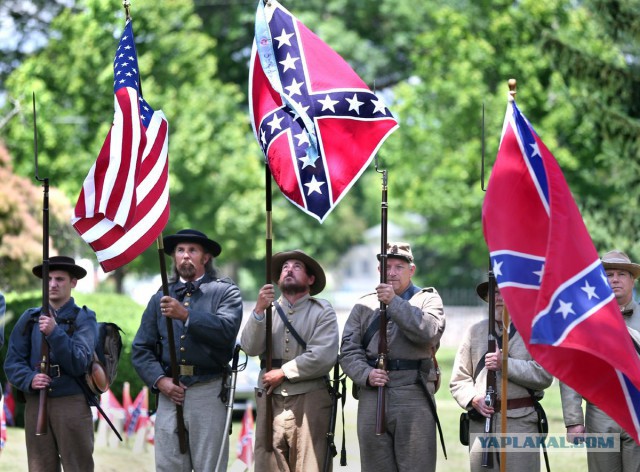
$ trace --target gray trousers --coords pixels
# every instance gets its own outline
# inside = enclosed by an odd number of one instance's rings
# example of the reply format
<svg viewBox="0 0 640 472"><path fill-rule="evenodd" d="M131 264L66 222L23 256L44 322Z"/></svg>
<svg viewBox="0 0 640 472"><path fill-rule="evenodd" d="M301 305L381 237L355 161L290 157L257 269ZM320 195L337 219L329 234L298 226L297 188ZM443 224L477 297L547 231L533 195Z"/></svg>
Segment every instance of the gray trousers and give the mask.
<svg viewBox="0 0 640 472"><path fill-rule="evenodd" d="M27 451L29 472L59 472L63 466L65 472L93 472L94 468L93 454L94 442L93 422L91 410L83 394L60 397L47 397L48 422L48 430L46 435L35 436L39 405L39 395L26 395L25 417L25 436Z"/></svg>
<svg viewBox="0 0 640 472"><path fill-rule="evenodd" d="M187 388L183 405L184 420L187 436L187 450L186 454L181 454L178 441L176 405L163 395L160 395L155 425L155 456L156 472L214 472L223 438L226 415L226 406L218 397L221 391L222 379L217 379L209 382L196 384ZM221 470L226 471L228 460L228 443L227 441L223 453Z"/></svg>
<svg viewBox="0 0 640 472"><path fill-rule="evenodd" d="M435 471L437 455L435 420L429 407L425 392L420 385L414 384L400 387L386 388L386 433L377 437L375 433L377 398L377 389L360 389L357 426L360 450L361 468L362 472L431 472Z"/></svg>
<svg viewBox="0 0 640 472"><path fill-rule="evenodd" d="M506 470L516 472L539 472L541 464L540 457L540 447L533 450L519 450L507 452L507 459ZM485 422L476 421L470 420L470 468L471 472L485 472L490 469L481 467L483 453L481 443L476 437L475 442L473 434L480 435L484 433ZM534 411L525 416L517 418L507 418L507 433L526 433L532 437L538 438L537 413ZM501 433L501 414L495 413L493 420L493 433ZM494 465L493 470L498 471L500 467L498 456L499 452L493 453L493 461Z"/></svg>
<svg viewBox="0 0 640 472"><path fill-rule="evenodd" d="M268 453L265 448L266 442L266 395L260 394L262 389L256 389L257 419L256 423L255 452L255 472L318 472L323 470L327 446L327 434L329 429L331 406L331 397L326 389L320 389L303 394L287 396L279 395L272 395L273 419L273 453Z"/></svg>
<svg viewBox="0 0 640 472"><path fill-rule="evenodd" d="M616 422L594 405L587 401L586 416L586 433L620 433L620 452L587 452L588 472L640 472L640 447L627 432L624 431Z"/></svg>

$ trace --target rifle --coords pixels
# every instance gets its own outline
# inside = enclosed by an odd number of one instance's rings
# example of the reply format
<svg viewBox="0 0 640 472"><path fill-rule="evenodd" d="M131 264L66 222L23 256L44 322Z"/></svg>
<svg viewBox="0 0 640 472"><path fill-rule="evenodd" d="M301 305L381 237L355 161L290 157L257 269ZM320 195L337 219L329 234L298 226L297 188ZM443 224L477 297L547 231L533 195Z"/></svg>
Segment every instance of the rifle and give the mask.
<svg viewBox="0 0 640 472"><path fill-rule="evenodd" d="M376 159L376 171L382 174L381 222L381 241L380 264L380 283L386 284L387 278L387 212L388 208L387 199L387 170L378 171L377 156ZM378 350L378 355L376 363L376 368L387 371L388 355L387 328L386 304L380 301L380 320ZM385 421L386 399L386 391L385 386L379 386L377 393L376 428L375 435L383 435L386 431Z"/></svg>
<svg viewBox="0 0 640 472"><path fill-rule="evenodd" d="M488 328L488 344L487 351L492 354L496 349L495 320L495 302L496 280L491 268L488 272L488 286L487 299L489 307ZM496 404L497 386L497 372L492 370L487 370L485 404L492 407ZM486 446L483 451L481 466L485 468L493 468L493 454ZM493 415L485 419L485 424L484 433L489 435L492 431Z"/></svg>
<svg viewBox="0 0 640 472"><path fill-rule="evenodd" d="M43 183L43 241L42 245L43 253L42 278L42 302L41 315L50 316L49 305L49 196L49 178L39 178L38 165L37 132L35 92L32 92L33 108L34 148L35 176L36 180ZM44 388L39 391L39 403L36 427L36 435L46 435L48 431L47 388ZM50 359L49 346L45 338L44 334L42 334L40 364L40 372L49 375Z"/></svg>

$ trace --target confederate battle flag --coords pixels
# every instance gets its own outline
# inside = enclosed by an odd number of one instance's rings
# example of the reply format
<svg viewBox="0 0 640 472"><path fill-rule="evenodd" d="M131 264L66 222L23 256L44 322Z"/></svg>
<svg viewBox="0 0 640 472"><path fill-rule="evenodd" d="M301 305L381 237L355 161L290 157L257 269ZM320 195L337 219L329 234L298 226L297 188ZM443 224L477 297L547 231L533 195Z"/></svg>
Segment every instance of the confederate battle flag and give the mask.
<svg viewBox="0 0 640 472"><path fill-rule="evenodd" d="M343 59L276 1L270 1L267 6L260 2L256 16L256 33L251 62L249 100L252 124L255 135L266 158L273 177L287 199L304 211L322 222L342 198L364 170L386 138L398 127L397 123L381 99L374 94Z"/></svg>
<svg viewBox="0 0 640 472"><path fill-rule="evenodd" d="M557 162L512 100L508 107L499 150L483 205L483 227L494 274L512 318L534 359L549 372L574 389L609 415L638 442L640 434L639 418L640 412L640 362L599 258Z"/></svg>

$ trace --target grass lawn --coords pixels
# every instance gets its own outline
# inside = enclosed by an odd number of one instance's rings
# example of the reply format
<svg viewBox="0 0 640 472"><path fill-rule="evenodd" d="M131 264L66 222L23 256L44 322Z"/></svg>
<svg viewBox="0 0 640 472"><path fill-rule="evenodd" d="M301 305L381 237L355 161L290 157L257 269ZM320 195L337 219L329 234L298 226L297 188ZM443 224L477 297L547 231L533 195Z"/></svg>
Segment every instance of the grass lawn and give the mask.
<svg viewBox="0 0 640 472"><path fill-rule="evenodd" d="M439 447L437 472L459 472L468 470L467 448L458 442L458 420L461 410L448 391L448 385L455 353L454 349L441 349L438 354L438 359L443 375L442 386L437 395L438 410L445 438L449 460L445 460ZM154 471L153 446L148 446L144 452L133 452L132 445L123 444L118 447L97 447L94 454L97 472L114 472L118 471L141 472ZM27 472L26 453L24 442L24 431L16 428L9 428L8 440L5 449L0 456L0 469L4 472ZM345 410L345 421L347 449L347 467L340 467L338 457L334 461L335 472L360 470L358 445L356 431L356 416L357 402L348 394ZM563 423L559 389L557 382L547 390L543 402L550 424L550 435L563 436L565 431ZM582 451L574 452L561 452L555 451L550 453L550 468L555 471L572 472L586 471L586 453ZM243 470L240 463L233 463L236 455L237 437L240 430L240 422L234 422L233 433L230 439L230 472ZM341 419L339 414L336 429L336 445L340 449L342 438L342 428Z"/></svg>

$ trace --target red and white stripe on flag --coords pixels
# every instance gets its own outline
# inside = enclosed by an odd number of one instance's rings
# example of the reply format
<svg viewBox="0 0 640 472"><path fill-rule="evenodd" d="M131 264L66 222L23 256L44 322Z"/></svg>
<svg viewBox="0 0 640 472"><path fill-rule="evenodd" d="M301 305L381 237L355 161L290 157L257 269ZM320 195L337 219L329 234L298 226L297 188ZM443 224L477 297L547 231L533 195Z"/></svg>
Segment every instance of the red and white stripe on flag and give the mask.
<svg viewBox="0 0 640 472"><path fill-rule="evenodd" d="M108 272L129 263L151 245L165 227L169 216L168 150L168 123L162 111L154 111L142 97L140 92L138 66L131 22L127 22L114 59L114 121L95 163L90 170L85 180L76 205L72 224L81 237L92 247L102 268Z"/></svg>

